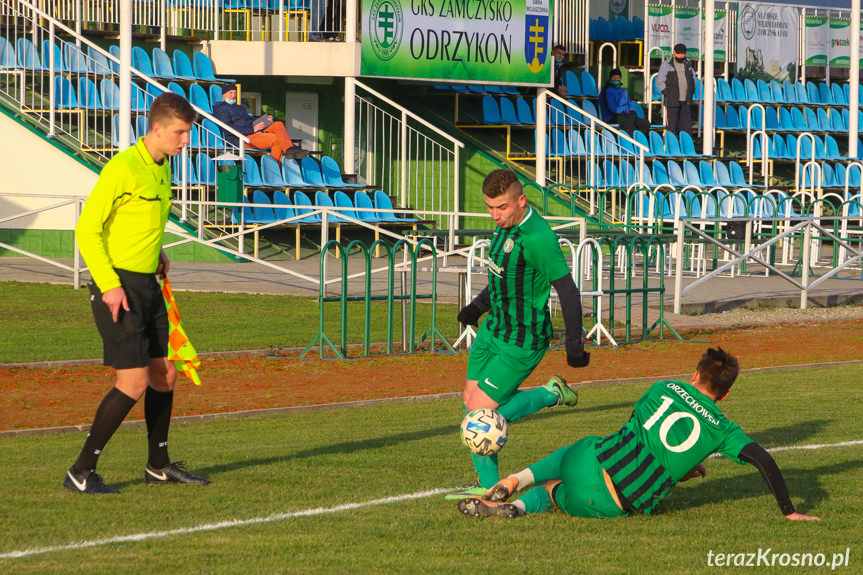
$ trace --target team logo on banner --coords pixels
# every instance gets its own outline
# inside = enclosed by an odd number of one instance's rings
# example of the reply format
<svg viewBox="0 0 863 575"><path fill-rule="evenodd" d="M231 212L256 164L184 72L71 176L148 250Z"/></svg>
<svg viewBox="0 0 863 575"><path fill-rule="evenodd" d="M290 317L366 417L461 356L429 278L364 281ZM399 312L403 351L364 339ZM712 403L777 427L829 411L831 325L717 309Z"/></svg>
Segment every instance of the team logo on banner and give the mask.
<svg viewBox="0 0 863 575"><path fill-rule="evenodd" d="M369 29L371 37L371 45L376 55L382 60L389 60L396 54L401 43L404 30L404 23L401 5L397 0L374 0L369 13Z"/></svg>
<svg viewBox="0 0 863 575"><path fill-rule="evenodd" d="M746 5L739 17L739 21L738 25L744 38L747 40L751 40L755 35L757 27L756 9L751 5Z"/></svg>
<svg viewBox="0 0 863 575"><path fill-rule="evenodd" d="M550 50L549 43L550 34L549 25L549 11L548 0L535 0L527 2L525 13L525 31L524 50L525 60L531 73L537 73L541 71L546 61Z"/></svg>

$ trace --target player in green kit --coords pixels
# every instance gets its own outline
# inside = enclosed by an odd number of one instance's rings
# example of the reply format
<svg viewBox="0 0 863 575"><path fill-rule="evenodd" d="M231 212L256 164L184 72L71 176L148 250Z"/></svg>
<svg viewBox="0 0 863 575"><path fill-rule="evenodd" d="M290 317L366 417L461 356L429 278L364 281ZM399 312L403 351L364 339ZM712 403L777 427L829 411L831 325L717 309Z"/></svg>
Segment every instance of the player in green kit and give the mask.
<svg viewBox="0 0 863 575"><path fill-rule="evenodd" d="M480 328L470 351L463 400L467 413L480 408L496 409L509 423L544 408L563 404L575 406L579 397L562 378L555 376L545 386L526 391L517 390L543 358L551 340L552 328L548 304L550 288L554 287L560 300L565 324L567 362L572 367L588 366L590 355L584 351L582 336L582 312L580 296L555 234L544 219L528 206L521 184L513 172L501 169L491 172L483 182L482 190L488 211L497 225L489 250L489 286L458 313L458 322L476 326L481 315L487 311L491 314ZM481 494L499 480L497 454L490 456L472 456L481 486L455 495Z"/></svg>
<svg viewBox="0 0 863 575"><path fill-rule="evenodd" d="M715 451L740 464L748 463L757 467L774 496L784 516L790 520L815 520L819 518L796 513L781 472L770 454L745 434L738 425L725 418L715 403L727 397L739 370L736 358L720 349L710 349L703 355L689 384L672 381L660 381L651 386L635 405L631 417L618 432L605 437L586 437L567 447L560 449L526 469L505 479L490 489L483 498L461 499L458 507L465 515L515 517L526 514L549 511L556 507L576 517L612 517L652 512L678 482L707 475L702 461ZM513 503L502 503L519 489L524 489L535 483L546 483L543 487L533 488Z"/></svg>

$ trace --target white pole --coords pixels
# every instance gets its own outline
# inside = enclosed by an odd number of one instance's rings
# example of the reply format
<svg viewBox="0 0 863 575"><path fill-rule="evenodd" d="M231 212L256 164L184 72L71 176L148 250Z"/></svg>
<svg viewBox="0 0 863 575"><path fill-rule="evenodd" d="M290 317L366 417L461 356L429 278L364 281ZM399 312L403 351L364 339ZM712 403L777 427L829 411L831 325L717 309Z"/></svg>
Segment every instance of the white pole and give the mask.
<svg viewBox="0 0 863 575"><path fill-rule="evenodd" d="M132 0L122 0L120 4L120 35L119 104L119 128L118 139L120 152L128 148L131 136L131 98L132 24Z"/></svg>
<svg viewBox="0 0 863 575"><path fill-rule="evenodd" d="M547 112L547 102L548 98L546 89L540 89L537 97L536 120L536 162L535 166L536 178L536 183L544 188L546 184L546 146L547 130L546 126Z"/></svg>
<svg viewBox="0 0 863 575"><path fill-rule="evenodd" d="M703 95L702 99L703 107L703 116L702 153L706 155L712 155L713 145L715 110L714 79L714 64L715 58L714 47L714 24L715 14L714 10L715 0L706 0L704 4L705 16L704 41L704 64L702 78Z"/></svg>
<svg viewBox="0 0 863 575"><path fill-rule="evenodd" d="M344 107L344 120L343 153L343 167L346 172L355 174L357 166L355 166L355 137L356 109L355 104L356 86L354 77L345 77Z"/></svg>
<svg viewBox="0 0 863 575"><path fill-rule="evenodd" d="M348 0L345 9L346 34L345 39L346 43L349 44L356 43L357 39L358 17L358 12L357 8L359 3Z"/></svg>
<svg viewBox="0 0 863 575"><path fill-rule="evenodd" d="M852 0L851 9L850 67L849 118L849 149L848 154L849 158L857 158L859 152L857 135L859 127L858 113L859 101L859 85L860 73L859 56L860 4L860 0Z"/></svg>

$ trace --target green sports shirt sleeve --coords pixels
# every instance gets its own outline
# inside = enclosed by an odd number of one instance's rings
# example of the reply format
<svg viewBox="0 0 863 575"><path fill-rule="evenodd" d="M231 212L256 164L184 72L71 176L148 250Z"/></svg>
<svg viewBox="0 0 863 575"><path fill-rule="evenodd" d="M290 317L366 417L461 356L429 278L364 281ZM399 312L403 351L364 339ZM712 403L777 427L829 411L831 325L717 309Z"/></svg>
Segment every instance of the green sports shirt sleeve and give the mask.
<svg viewBox="0 0 863 575"><path fill-rule="evenodd" d="M97 286L103 293L121 285L114 268L143 273L154 273L157 268L164 230L171 204L171 175L169 163L166 158L161 164L154 162L141 138L136 145L118 154L105 165L93 190L88 197L76 226L75 233L81 253Z"/></svg>

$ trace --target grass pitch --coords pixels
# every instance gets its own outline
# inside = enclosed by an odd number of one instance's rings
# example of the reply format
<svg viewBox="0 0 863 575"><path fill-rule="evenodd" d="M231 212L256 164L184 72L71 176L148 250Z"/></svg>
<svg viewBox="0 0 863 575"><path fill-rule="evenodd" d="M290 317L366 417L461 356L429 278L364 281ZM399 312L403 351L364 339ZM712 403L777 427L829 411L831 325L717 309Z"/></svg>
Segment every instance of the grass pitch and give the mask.
<svg viewBox="0 0 863 575"><path fill-rule="evenodd" d="M863 447L830 445L863 439L863 425L859 417L863 387L863 365L743 374L722 409L767 449L818 444L828 446L810 450L778 450L773 454L782 469L799 512L822 516L822 522L786 522L755 468L720 459L707 460L708 477L679 485L653 515L607 520L574 519L559 512L510 520L479 520L460 516L454 503L436 495L387 502L378 500L460 486L473 480L468 453L460 444L456 432L462 411L458 400L425 401L174 424L170 452L213 481L205 487L143 485L146 449L144 428L122 428L108 446L98 469L109 484L123 491L118 497L75 496L61 488L62 477L83 443L84 433L0 438L5 491L0 502L0 568L9 573L610 573L713 573L750 571L708 566L708 553L757 553L760 548L785 553L847 553L850 563L836 572L863 572L859 525L863 509ZM579 407L547 410L514 424L500 460L503 473L511 472L584 435L609 433L619 428L647 384L583 388ZM108 543L98 540L138 534L143 537ZM757 572L789 572L778 565L758 568ZM829 567L792 570L802 572L829 571ZM29 552L25 557L9 557L15 551Z"/></svg>

